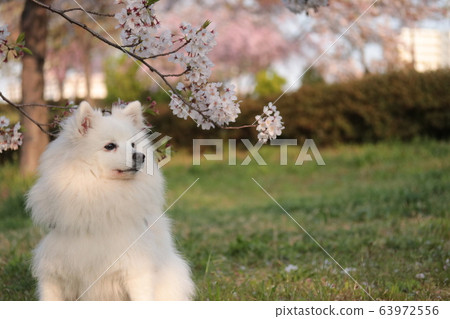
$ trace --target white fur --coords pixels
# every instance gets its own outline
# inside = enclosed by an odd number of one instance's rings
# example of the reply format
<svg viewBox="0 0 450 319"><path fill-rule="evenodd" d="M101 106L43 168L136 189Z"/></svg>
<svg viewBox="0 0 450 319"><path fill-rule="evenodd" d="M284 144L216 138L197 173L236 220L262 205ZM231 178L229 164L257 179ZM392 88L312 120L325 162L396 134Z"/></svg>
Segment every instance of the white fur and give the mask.
<svg viewBox="0 0 450 319"><path fill-rule="evenodd" d="M52 142L42 156L39 171L40 177L28 194L27 206L31 211L34 222L50 230L34 251L33 274L38 280L38 291L40 300L76 300L81 296L80 300L188 300L193 297L194 289L189 267L176 250L170 232L170 220L162 215L164 202L164 180L158 169L153 170L153 176L142 172L119 172L126 169L125 142L143 127L141 106L139 102L130 103L125 109L113 108L111 116L103 116L99 110L92 109L88 103L83 102L74 114L64 122L60 136ZM112 141L119 146L115 151L105 151L104 146ZM151 228L118 260L119 256L152 224ZM82 296L83 292L114 262L113 266Z"/></svg>

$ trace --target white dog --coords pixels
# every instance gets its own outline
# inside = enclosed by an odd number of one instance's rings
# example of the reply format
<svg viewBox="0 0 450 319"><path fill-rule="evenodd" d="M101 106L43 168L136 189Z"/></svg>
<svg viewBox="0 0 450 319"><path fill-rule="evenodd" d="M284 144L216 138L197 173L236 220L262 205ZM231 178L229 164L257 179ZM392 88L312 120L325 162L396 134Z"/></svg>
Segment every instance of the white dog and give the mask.
<svg viewBox="0 0 450 319"><path fill-rule="evenodd" d="M102 111L93 109L87 102L82 102L74 114L64 122L59 137L51 143L42 156L39 171L40 177L28 194L27 206L31 211L34 222L50 230L34 251L33 274L38 280L38 291L40 300L188 300L193 297L194 289L189 267L176 250L170 232L170 221L163 215L164 195L164 180L158 169L153 169L153 175L137 171L144 165L144 154L133 151L131 168L126 165L126 142L144 127L140 102L132 102L124 108L113 108L110 115L102 115Z"/></svg>

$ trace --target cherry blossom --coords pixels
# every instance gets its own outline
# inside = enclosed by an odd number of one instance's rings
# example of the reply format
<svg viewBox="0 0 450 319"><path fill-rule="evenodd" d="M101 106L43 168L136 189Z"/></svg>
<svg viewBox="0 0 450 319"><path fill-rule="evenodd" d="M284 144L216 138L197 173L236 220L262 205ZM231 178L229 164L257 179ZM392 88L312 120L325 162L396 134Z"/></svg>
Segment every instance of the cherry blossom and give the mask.
<svg viewBox="0 0 450 319"><path fill-rule="evenodd" d="M179 29L180 34L176 35L167 30L160 31L161 25L155 14L153 5L148 1L127 0L129 1L120 1L127 6L115 15L119 24L118 28L122 28L121 37L123 45L130 48L133 53L145 58L150 58L164 54L177 43L178 48L168 56L168 61L177 64L185 71L179 75L183 77L183 82L179 82L176 87L176 91L170 90L171 100L169 106L175 116L185 119L190 116L203 129L207 130L217 126L222 127L236 120L240 111L239 105L233 85L218 82L212 83L208 81L211 74L211 69L214 65L208 55L216 44L214 30L207 29L211 22L207 21L202 25L195 27L188 23L184 22L180 24Z"/></svg>
<svg viewBox="0 0 450 319"><path fill-rule="evenodd" d="M133 0L125 1L126 7L119 11L115 16L119 24L116 28L121 28L121 39L124 46L130 47L132 52L142 57L150 57L162 53L172 46L171 36L170 31L166 31L158 36L158 31L160 27L160 23L156 17L153 4L148 1L143 0L139 1ZM118 3L125 3L121 1Z"/></svg>
<svg viewBox="0 0 450 319"><path fill-rule="evenodd" d="M1 116L0 119L0 128L3 128L9 126L10 120L4 116Z"/></svg>
<svg viewBox="0 0 450 319"><path fill-rule="evenodd" d="M236 96L234 85L225 84L218 82L212 83L208 82L213 64L207 55L216 44L214 31L207 30L208 22L198 28L193 28L189 23L183 23L180 27L182 33L188 43L184 49L173 54L169 58L168 60L178 64L187 70L185 76L186 84L180 81L177 85L177 89L186 97L190 104L191 110L189 112L182 110L183 105L180 98L172 93L172 101L170 106L175 115L184 118L188 115L194 119L200 127L206 130L215 127L216 125L221 127L235 121L240 113L239 103Z"/></svg>
<svg viewBox="0 0 450 319"><path fill-rule="evenodd" d="M277 136L281 135L282 131L284 128L282 118L279 112L276 108L276 106L271 103L264 107L263 111L263 115L257 115L255 118L258 123L257 129L258 133L258 140L265 144L268 140L273 140L277 138Z"/></svg>
<svg viewBox="0 0 450 319"><path fill-rule="evenodd" d="M19 132L20 128L20 123L16 123L13 128L8 127L10 123L9 119L4 116L0 116L0 153L1 153L10 149L13 150L17 150L22 143L23 134Z"/></svg>

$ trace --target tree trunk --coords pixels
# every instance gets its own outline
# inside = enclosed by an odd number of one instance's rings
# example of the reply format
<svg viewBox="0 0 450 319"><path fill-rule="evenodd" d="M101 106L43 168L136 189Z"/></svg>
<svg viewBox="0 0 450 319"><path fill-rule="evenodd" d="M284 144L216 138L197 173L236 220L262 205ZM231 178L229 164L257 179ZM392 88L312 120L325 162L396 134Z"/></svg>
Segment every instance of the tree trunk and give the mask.
<svg viewBox="0 0 450 319"><path fill-rule="evenodd" d="M416 55L415 48L416 40L415 33L415 29L414 27L410 27L409 29L410 35L410 47L411 61L411 65L412 69L416 70Z"/></svg>
<svg viewBox="0 0 450 319"><path fill-rule="evenodd" d="M91 46L90 39L85 39L85 44L84 51L82 57L83 68L85 80L86 88L86 95L85 100L87 100L92 105L91 90L92 68L91 63L91 50L92 50Z"/></svg>
<svg viewBox="0 0 450 319"><path fill-rule="evenodd" d="M60 104L64 99L64 83L65 79L63 79L57 78L59 94L60 94L59 100Z"/></svg>
<svg viewBox="0 0 450 319"><path fill-rule="evenodd" d="M47 14L47 10L36 5L32 2L28 0L25 3L21 19L21 31L25 33L26 45L33 53L33 55L26 54L22 60L23 65L22 74L22 91L23 103L36 103L45 104L44 97L44 76L43 71L46 49L47 25L48 19ZM39 158L49 141L49 137L30 121L22 116L21 121L24 131L24 137L20 157L20 169L22 174L27 175L35 173L39 162ZM28 115L38 122L44 124L48 123L48 109L43 107L27 107L23 109ZM45 0L44 3L50 3L50 0Z"/></svg>
<svg viewBox="0 0 450 319"><path fill-rule="evenodd" d="M93 103L91 96L92 82L91 84L92 76L92 65L91 56L93 44L92 43L92 37L86 36L85 31L80 29L76 29L75 36L77 36L79 40L79 46L81 49L80 56L81 64L85 82L85 90L86 94L83 98L91 104ZM88 18L85 15L82 20L84 24L88 22L83 20Z"/></svg>
<svg viewBox="0 0 450 319"><path fill-rule="evenodd" d="M369 66L366 60L366 55L364 46L362 47L358 47L358 50L360 54L360 61L362 65L364 70L364 74L367 75L371 73L370 70Z"/></svg>

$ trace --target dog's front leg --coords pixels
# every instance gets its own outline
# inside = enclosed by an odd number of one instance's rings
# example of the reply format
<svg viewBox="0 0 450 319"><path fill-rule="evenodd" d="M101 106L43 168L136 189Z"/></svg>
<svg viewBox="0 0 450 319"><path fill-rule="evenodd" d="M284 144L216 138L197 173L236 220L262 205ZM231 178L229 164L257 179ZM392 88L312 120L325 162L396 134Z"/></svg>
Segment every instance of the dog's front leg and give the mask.
<svg viewBox="0 0 450 319"><path fill-rule="evenodd" d="M64 301L65 299L63 293L62 288L59 283L55 280L49 279L41 279L38 284L38 288L39 300L44 301Z"/></svg>
<svg viewBox="0 0 450 319"><path fill-rule="evenodd" d="M154 300L154 278L148 273L136 272L132 272L134 273L129 273L126 279L126 286L128 295L131 301L145 301Z"/></svg>

